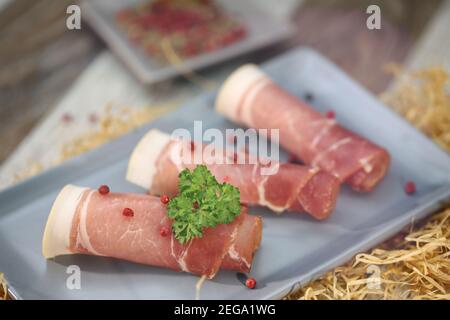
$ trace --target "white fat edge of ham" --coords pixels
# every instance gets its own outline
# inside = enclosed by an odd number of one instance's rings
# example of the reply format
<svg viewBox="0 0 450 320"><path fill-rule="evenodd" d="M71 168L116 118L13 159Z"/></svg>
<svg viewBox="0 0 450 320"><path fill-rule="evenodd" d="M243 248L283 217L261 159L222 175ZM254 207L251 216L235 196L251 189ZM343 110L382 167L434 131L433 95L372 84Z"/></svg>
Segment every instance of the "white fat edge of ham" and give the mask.
<svg viewBox="0 0 450 320"><path fill-rule="evenodd" d="M171 254L172 256L176 261L178 265L182 271L190 273L190 271L186 264L185 260L188 252L192 243L193 242L188 242L190 243L186 246L185 246L183 250L179 256L176 255L174 249L174 241L178 241L179 240L175 240L175 237L172 233L171 238Z"/></svg>
<svg viewBox="0 0 450 320"><path fill-rule="evenodd" d="M265 185L269 177L269 175L265 175L263 180L259 180L261 181L257 184L258 197L259 195L258 205L264 206L267 207L276 213L279 214L288 208L285 206L278 206L274 205L269 201L266 200L265 195ZM255 165L254 172L256 171L258 166ZM280 165L277 161L276 166Z"/></svg>
<svg viewBox="0 0 450 320"><path fill-rule="evenodd" d="M233 231L231 235L231 244L228 250L228 256L233 260L237 261L241 261L242 260L249 269L250 267L250 263L244 258L239 256L239 254L236 249L236 242L235 244L236 237L238 230L237 226Z"/></svg>
<svg viewBox="0 0 450 320"><path fill-rule="evenodd" d="M374 157L374 154L372 154L364 158L360 159L359 158L359 162L363 168L363 169L367 174L371 173L373 169L373 165L371 162L371 161Z"/></svg>
<svg viewBox="0 0 450 320"><path fill-rule="evenodd" d="M334 119L322 119L318 121L321 123L323 123L324 121L325 124L321 129L319 133L315 136L310 145L311 149L316 149L317 146L326 134L330 131L333 126L337 124L337 121Z"/></svg>
<svg viewBox="0 0 450 320"><path fill-rule="evenodd" d="M177 260L178 263L181 269L186 272L190 272L188 267L187 267L185 259L186 259L188 252L191 246L192 242L190 242L186 248L183 251L181 255Z"/></svg>
<svg viewBox="0 0 450 320"><path fill-rule="evenodd" d="M196 290L195 296L195 300L200 300L200 291L205 281L206 279L207 281L207 277L208 276L205 275L201 276L196 284L195 288Z"/></svg>
<svg viewBox="0 0 450 320"><path fill-rule="evenodd" d="M252 84L262 78L268 78L255 64L245 64L233 72L226 80L222 86L216 100L216 110L235 122L243 124L243 119L238 119L237 116L238 109L241 102L242 98L247 92Z"/></svg>
<svg viewBox="0 0 450 320"><path fill-rule="evenodd" d="M294 188L290 198L288 200L286 206L286 208L290 208L293 203L297 200L299 199L302 190L316 174L320 171L320 167L310 167L308 170L309 175L306 179L302 179L295 189ZM300 202L303 207L304 205L300 200Z"/></svg>
<svg viewBox="0 0 450 320"><path fill-rule="evenodd" d="M265 78L264 79L260 79L256 85L250 89L250 90L246 95L243 102L242 101L241 112L242 122L243 122L249 127L256 127L253 123L252 111L252 107L254 99L255 99L260 91L267 85L271 83L270 79Z"/></svg>
<svg viewBox="0 0 450 320"><path fill-rule="evenodd" d="M316 155L311 163L312 167L316 167L320 165L318 164L323 157L330 152L337 150L337 149L346 144L350 143L353 139L352 137L346 137L336 142L329 147L318 154ZM332 172L336 177L340 178L338 174L333 170Z"/></svg>
<svg viewBox="0 0 450 320"><path fill-rule="evenodd" d="M171 162L175 165L178 171L179 172L180 172L185 169L183 163L183 152L184 146L183 144L187 142L180 140L179 139L176 143L172 144L169 151L170 157Z"/></svg>
<svg viewBox="0 0 450 320"><path fill-rule="evenodd" d="M73 253L69 250L70 244L70 235L74 216L79 203L83 194L88 189L70 185L66 185L60 192L55 200L46 223L42 245L42 252L44 257L48 259L60 255Z"/></svg>
<svg viewBox="0 0 450 320"><path fill-rule="evenodd" d="M162 132L156 129L152 129L141 139L135 148L130 158L127 171L126 178L129 182L140 186L148 190L150 189L157 170L156 163L165 146L170 142L170 135Z"/></svg>
<svg viewBox="0 0 450 320"><path fill-rule="evenodd" d="M298 199L301 192L301 191L310 180L311 179L320 171L320 167L312 167L308 169L309 174L308 178L301 181L293 191L286 204L283 208L283 211L290 208L294 202ZM308 208L304 208L304 209L308 211ZM301 203L302 207L303 206L305 204Z"/></svg>
<svg viewBox="0 0 450 320"><path fill-rule="evenodd" d="M310 212L310 208L300 201L300 195L301 191L312 178L321 170L320 168L316 166L317 167L312 167L308 170L309 174L309 175L308 179L306 179L301 183L296 188L292 198L288 200L288 209L296 199L297 200L298 200L305 211Z"/></svg>
<svg viewBox="0 0 450 320"><path fill-rule="evenodd" d="M85 201L82 206L80 214L80 220L78 228L77 239L77 245L81 244L82 247L86 249L91 253L95 255L101 256L103 254L101 254L95 250L91 244L89 235L87 229L87 223L88 207L91 199L94 192L97 192L97 190L90 190L88 196L87 196Z"/></svg>
<svg viewBox="0 0 450 320"><path fill-rule="evenodd" d="M243 258L239 259L239 256L235 248L235 244L236 236L238 231L238 227L236 226L233 231L231 235L231 241L230 239L231 244L228 251L228 255L234 260L239 260L237 261L243 260L247 267L251 267L247 260ZM195 288L196 289L195 300L200 300L200 292L203 285L208 278L208 276L206 275L202 275L197 282Z"/></svg>

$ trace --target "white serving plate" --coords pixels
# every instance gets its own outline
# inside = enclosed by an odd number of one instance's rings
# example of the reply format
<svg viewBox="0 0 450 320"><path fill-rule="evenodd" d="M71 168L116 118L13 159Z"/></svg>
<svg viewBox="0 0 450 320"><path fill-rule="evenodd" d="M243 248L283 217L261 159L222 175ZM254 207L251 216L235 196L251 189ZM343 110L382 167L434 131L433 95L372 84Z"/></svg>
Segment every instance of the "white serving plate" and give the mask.
<svg viewBox="0 0 450 320"><path fill-rule="evenodd" d="M359 194L344 186L336 210L328 220L319 222L304 214L288 213L278 217L265 209L251 208L252 214L261 214L264 220L262 245L256 255L251 275L257 279L258 287L252 290L246 289L235 272L221 271L217 277L205 283L201 293L202 299L264 299L279 298L300 285L349 260L354 254L368 249L393 235L414 219L419 219L436 210L450 199L450 157L430 140L390 110L331 63L310 49L299 48L291 51L263 65L264 69L284 88L299 97L312 96L312 105L320 111L332 108L342 124L388 149L392 156L392 166L388 174L375 191L369 194ZM203 120L204 128L231 128L235 126L216 113L213 108L215 93L208 93L193 99L180 109L110 143L0 193L0 269L9 281L11 294L17 298L30 299L113 299L193 299L198 276L106 258L78 255L65 256L47 261L41 256L41 240L48 213L59 190L68 183L96 188L105 182L114 190L126 192L145 192L125 181L127 161L134 146L150 128L158 128L168 132L179 127L192 128L194 120ZM81 290L70 290L66 288L67 268L72 264L81 268ZM417 186L417 193L411 197L404 193L403 186L406 180L414 180Z"/></svg>
<svg viewBox="0 0 450 320"><path fill-rule="evenodd" d="M223 8L245 24L248 31L246 37L240 41L212 52L201 54L185 60L182 65L173 65L165 63L151 57L141 48L131 43L115 21L115 13L121 9L142 3L142 0L126 0L122 1L112 0L87 0L82 2L82 16L106 42L109 46L129 68L138 79L144 83L149 84L162 81L184 73L188 70L197 70L270 45L281 41L292 35L294 29L290 22L286 20L279 19L268 13L256 0L222 0L216 2Z"/></svg>

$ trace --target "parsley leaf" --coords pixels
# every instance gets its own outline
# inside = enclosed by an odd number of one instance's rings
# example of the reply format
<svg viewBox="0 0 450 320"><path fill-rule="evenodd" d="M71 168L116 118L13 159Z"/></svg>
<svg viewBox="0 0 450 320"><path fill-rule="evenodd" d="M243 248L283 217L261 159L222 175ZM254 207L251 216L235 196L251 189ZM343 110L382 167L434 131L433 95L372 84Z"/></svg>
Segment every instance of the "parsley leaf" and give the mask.
<svg viewBox="0 0 450 320"><path fill-rule="evenodd" d="M168 216L173 220L172 229L176 239L183 244L196 237L202 237L204 228L214 227L220 224L226 224L230 223L239 215L241 210L239 189L227 183L220 184L210 172L205 165L199 165L192 171L185 169L179 173L179 193L175 198L171 199L168 205Z"/></svg>

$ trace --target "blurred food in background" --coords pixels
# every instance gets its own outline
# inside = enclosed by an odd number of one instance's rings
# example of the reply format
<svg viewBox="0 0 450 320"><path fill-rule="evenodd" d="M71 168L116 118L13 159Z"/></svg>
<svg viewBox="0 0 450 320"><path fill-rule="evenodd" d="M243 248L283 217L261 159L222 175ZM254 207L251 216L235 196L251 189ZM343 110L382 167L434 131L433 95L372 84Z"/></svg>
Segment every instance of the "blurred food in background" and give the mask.
<svg viewBox="0 0 450 320"><path fill-rule="evenodd" d="M136 6L120 10L116 16L117 24L125 31L132 43L142 47L150 56L162 59L164 55L160 45L163 39L169 40L178 56L183 57L190 57L222 48L245 38L247 31L245 25L227 13L214 2L210 0L157 0L155 1L147 1Z"/></svg>

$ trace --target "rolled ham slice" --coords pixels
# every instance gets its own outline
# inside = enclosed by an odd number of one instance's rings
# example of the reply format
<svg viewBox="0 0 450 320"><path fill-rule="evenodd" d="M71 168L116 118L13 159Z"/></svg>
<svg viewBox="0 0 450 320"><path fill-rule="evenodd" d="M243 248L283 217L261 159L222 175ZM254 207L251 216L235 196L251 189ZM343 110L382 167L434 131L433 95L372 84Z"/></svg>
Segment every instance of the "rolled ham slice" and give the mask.
<svg viewBox="0 0 450 320"><path fill-rule="evenodd" d="M289 151L308 164L319 167L347 183L355 190L365 192L371 191L385 175L390 163L390 156L386 150L364 138L342 127L333 119L329 119L313 109L307 104L284 90L277 85L255 65L248 64L239 68L226 80L219 93L216 102L216 110L231 120L242 125L258 129L280 129L280 144Z"/></svg>
<svg viewBox="0 0 450 320"><path fill-rule="evenodd" d="M222 268L243 272L249 272L253 260L253 256L260 244L262 228L261 217L247 215L245 206L240 214L232 223L206 229L202 238L196 238L185 244L180 244L174 237L171 231L171 221L167 216L166 207L157 197L141 194L110 193L104 196L96 190L68 185L59 193L53 205L45 228L42 247L44 257L48 259L56 256L68 254L86 254L111 257L149 265L187 272L211 278ZM133 209L133 216L123 215L124 208ZM165 235L161 233L161 228L166 228L169 232Z"/></svg>
<svg viewBox="0 0 450 320"><path fill-rule="evenodd" d="M148 190L152 194L174 196L178 191L178 175L185 168L193 169L199 164L205 164L219 182L228 182L240 189L241 203L253 205L265 206L278 213L286 210L296 212L306 212L318 219L323 219L329 216L335 206L340 187L340 181L332 175L319 169L301 165L274 163L273 166L278 166L276 173L271 175L263 175L261 169L262 164L255 161L251 164L241 164L233 163L233 159L223 159L229 157L234 158L234 154L228 155L222 150L215 152L208 152L204 145L198 143L194 143L194 150L190 147L191 141L172 139L170 135L154 129L148 132L137 145L131 156L127 172L127 180ZM201 148L203 155L195 158L193 153L197 151ZM191 152L187 157L183 152ZM246 152L243 157L250 157Z"/></svg>

